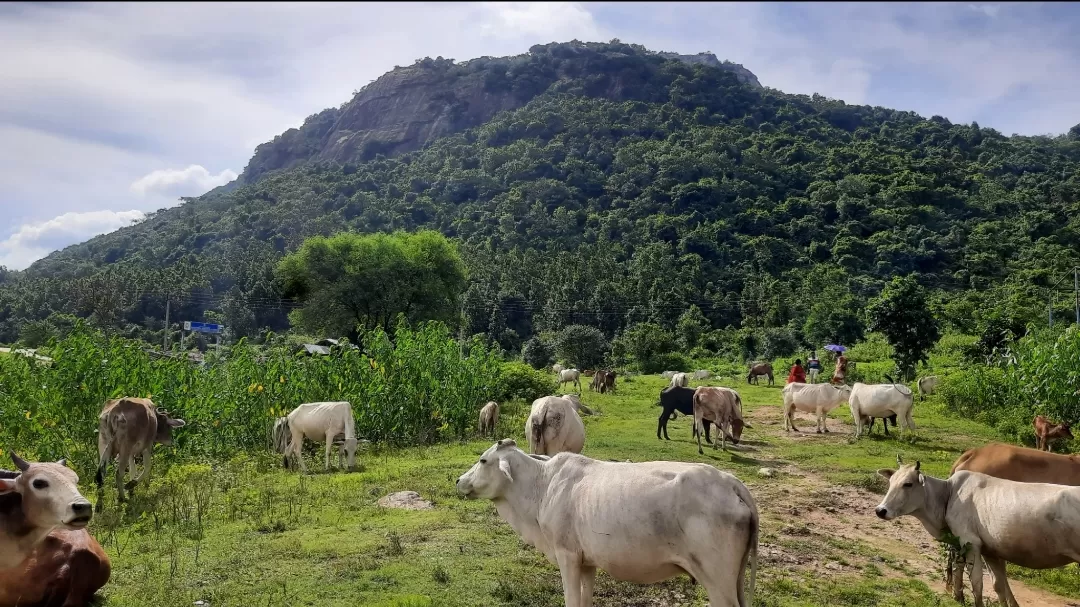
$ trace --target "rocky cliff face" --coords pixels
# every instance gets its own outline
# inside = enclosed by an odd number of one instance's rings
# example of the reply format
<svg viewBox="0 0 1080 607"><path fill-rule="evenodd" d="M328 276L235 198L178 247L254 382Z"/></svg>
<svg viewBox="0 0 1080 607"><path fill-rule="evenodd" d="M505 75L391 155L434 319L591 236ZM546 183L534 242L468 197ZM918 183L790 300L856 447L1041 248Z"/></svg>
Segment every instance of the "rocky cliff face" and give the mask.
<svg viewBox="0 0 1080 607"><path fill-rule="evenodd" d="M609 83L599 94L613 98L623 98L623 77L618 71L628 54L590 43L571 43L534 46L527 55L498 58L483 57L458 64L442 58L422 60L411 66L392 70L358 92L349 103L311 115L299 129L291 129L258 147L236 184L254 183L270 171L291 168L309 161L328 161L341 164L366 161L378 154L390 156L418 149L435 139L483 124L500 112L519 108L555 84L588 75L607 76ZM673 53L654 53L625 45L630 51L659 60L673 60L733 72L741 83L757 88L762 88L755 75L741 65L719 61L713 54L681 55Z"/></svg>

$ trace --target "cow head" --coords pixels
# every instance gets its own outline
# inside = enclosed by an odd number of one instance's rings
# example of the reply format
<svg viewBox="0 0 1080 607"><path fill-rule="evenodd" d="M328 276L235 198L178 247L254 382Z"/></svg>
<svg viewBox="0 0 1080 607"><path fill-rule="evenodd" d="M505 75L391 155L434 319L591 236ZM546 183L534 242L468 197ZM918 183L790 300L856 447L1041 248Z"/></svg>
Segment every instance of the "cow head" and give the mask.
<svg viewBox="0 0 1080 607"><path fill-rule="evenodd" d="M1055 433L1057 437L1064 438L1072 440L1074 437L1071 432L1069 423L1062 423L1057 427L1057 431Z"/></svg>
<svg viewBox="0 0 1080 607"><path fill-rule="evenodd" d="M510 458L514 455L522 452L518 449L515 441L511 439L505 439L499 441L483 453L478 462L457 480L456 487L459 493L469 499L496 499L503 496L514 479L511 469Z"/></svg>
<svg viewBox="0 0 1080 607"><path fill-rule="evenodd" d="M22 509L29 524L41 529L53 529L59 527L78 529L85 528L91 519L93 510L91 503L78 491L78 475L67 466L64 459L54 463L28 463L13 452L10 457L21 474L14 479L0 479L0 494L17 493L21 496Z"/></svg>
<svg viewBox="0 0 1080 607"><path fill-rule="evenodd" d="M917 461L914 465L908 464L904 465L898 455L897 460L899 469L895 471L890 469L878 469L878 474L889 480L889 488L882 502L876 507L875 512L880 519L889 520L918 511L924 507L926 498L925 491L925 476L920 472L921 462Z"/></svg>
<svg viewBox="0 0 1080 607"><path fill-rule="evenodd" d="M157 419L157 429L155 438L155 442L164 445L173 445L172 429L185 426L185 420L177 418L171 418L166 410L156 407L154 412Z"/></svg>

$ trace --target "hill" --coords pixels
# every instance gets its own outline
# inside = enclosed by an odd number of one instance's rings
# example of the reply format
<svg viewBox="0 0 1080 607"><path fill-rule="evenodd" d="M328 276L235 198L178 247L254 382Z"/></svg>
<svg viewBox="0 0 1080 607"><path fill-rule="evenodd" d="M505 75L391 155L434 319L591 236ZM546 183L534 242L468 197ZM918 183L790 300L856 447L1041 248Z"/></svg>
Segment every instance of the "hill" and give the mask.
<svg viewBox="0 0 1080 607"><path fill-rule="evenodd" d="M257 150L235 190L219 190L153 215L143 222L53 254L0 285L0 340L10 340L21 323L60 312L88 315L134 334L160 330L167 289L183 318L200 318L206 309L242 334L288 326L270 270L283 252L294 249L306 236L350 229L365 232L432 227L460 240L472 275L463 310L471 332L489 332L510 349L534 332L576 323L597 325L610 335L633 323L652 320L672 329L691 304L698 306L713 329L742 326L783 331L787 339L802 340L814 304L841 303L852 316L894 274L913 274L940 293L940 313L959 328L973 330L994 310L1023 319L1045 311L1043 285L1078 261L1077 199L1080 192L1080 131L1059 137L1008 137L977 124L954 125L945 118L764 89L744 68L703 59L675 59L617 42L539 45L523 56L469 61L429 60L388 73L338 109L327 109Z"/></svg>

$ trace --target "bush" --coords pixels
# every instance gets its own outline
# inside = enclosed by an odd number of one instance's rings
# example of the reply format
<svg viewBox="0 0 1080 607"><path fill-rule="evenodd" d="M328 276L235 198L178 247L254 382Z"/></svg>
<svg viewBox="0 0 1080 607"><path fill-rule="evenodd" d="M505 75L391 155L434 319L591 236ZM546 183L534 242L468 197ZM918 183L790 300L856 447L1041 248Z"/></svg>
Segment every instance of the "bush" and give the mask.
<svg viewBox="0 0 1080 607"><path fill-rule="evenodd" d="M538 337L534 336L525 343L522 348L522 358L525 363L536 369L544 369L550 367L554 362L554 347Z"/></svg>
<svg viewBox="0 0 1080 607"><path fill-rule="evenodd" d="M780 357L787 357L795 355L799 348L799 344L792 330L787 328L769 328L761 331L761 340L760 340L762 355L766 360L770 360Z"/></svg>
<svg viewBox="0 0 1080 607"><path fill-rule="evenodd" d="M562 361L572 367L580 369L595 369L602 366L609 346L602 332L594 327L579 325L569 325L558 333L554 344L557 357Z"/></svg>
<svg viewBox="0 0 1080 607"><path fill-rule="evenodd" d="M612 354L617 365L630 365L644 373L657 373L669 369L666 362L676 347L674 336L664 330L661 326L651 323L643 323L634 326L613 341L612 346Z"/></svg>
<svg viewBox="0 0 1080 607"><path fill-rule="evenodd" d="M534 369L528 365L516 361L500 364L499 377L494 390L495 400L501 404L511 400L519 399L530 403L535 399L550 395L555 393L556 387L554 376L548 373Z"/></svg>

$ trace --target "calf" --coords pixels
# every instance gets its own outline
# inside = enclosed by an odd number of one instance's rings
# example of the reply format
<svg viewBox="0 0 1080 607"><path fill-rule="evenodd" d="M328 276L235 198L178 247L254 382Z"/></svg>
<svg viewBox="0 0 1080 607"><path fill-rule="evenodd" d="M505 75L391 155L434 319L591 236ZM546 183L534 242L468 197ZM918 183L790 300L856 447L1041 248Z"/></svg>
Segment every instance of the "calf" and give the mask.
<svg viewBox="0 0 1080 607"><path fill-rule="evenodd" d="M592 606L595 572L603 568L613 579L641 584L656 583L686 573L704 587L711 606L744 607L752 606L757 566L760 515L752 494L737 478L710 465L667 461L637 463L605 462L566 452L550 457L525 455L512 440L502 440L485 451L471 468L456 481L457 491L467 498L492 499L499 514L527 544L535 547L560 569L566 607ZM749 567L749 588L743 585Z"/></svg>
<svg viewBox="0 0 1080 607"><path fill-rule="evenodd" d="M904 466L898 457L899 470L884 469L877 472L889 481L889 490L875 510L878 517L888 521L907 514L916 517L934 539L943 540L948 532L957 538L967 564L971 569L970 578L975 607L982 607L983 561L991 569L999 602L1010 607L1019 607L1007 581L1006 562L1032 569L1058 568L1080 560L1080 488L1053 484L1016 482L964 470L955 472L949 479L938 479L920 473L920 462ZM965 566L949 572L955 600L963 602L963 575Z"/></svg>
<svg viewBox="0 0 1080 607"><path fill-rule="evenodd" d="M1054 424L1045 417L1041 415L1037 415L1033 421L1036 436L1037 448L1040 450L1051 451L1049 442L1060 439L1073 439L1070 429L1070 424L1066 423Z"/></svg>
<svg viewBox="0 0 1080 607"><path fill-rule="evenodd" d="M721 435L721 448L726 451L726 439L730 437L734 445L738 445L744 428L753 428L742 419L742 405L740 396L735 390L723 387L700 387L695 390L693 398L693 405L695 429L700 454L704 454L701 445L701 436L704 419L710 419L716 425ZM716 441L712 445L716 450Z"/></svg>
<svg viewBox="0 0 1080 607"><path fill-rule="evenodd" d="M90 602L96 591L107 583L111 574L111 564L101 545L85 530L93 514L92 505L77 491L78 476L61 460L56 463L28 463L12 453L11 457L19 472L0 471L0 605L27 607L81 607Z"/></svg>
<svg viewBox="0 0 1080 607"><path fill-rule="evenodd" d="M605 371L603 381L602 392L608 392L615 393L616 389L616 371Z"/></svg>
<svg viewBox="0 0 1080 607"><path fill-rule="evenodd" d="M693 417L693 403L694 389L679 387L668 387L660 392L659 405L663 408L658 421L657 438L661 440L661 432L663 432L663 439L670 440L667 431L668 420L677 418L677 412ZM703 422L705 438L708 443L713 444L710 435L710 420L706 419ZM697 437L697 428L695 424L692 437Z"/></svg>
<svg viewBox="0 0 1080 607"><path fill-rule="evenodd" d="M494 433L499 417L499 404L494 401L489 401L481 410L479 416L479 431L482 436Z"/></svg>
<svg viewBox="0 0 1080 607"><path fill-rule="evenodd" d="M173 445L172 429L185 426L184 420L170 417L166 411L157 407L150 399L126 397L107 401L99 417L98 443L99 449L99 465L95 479L98 487L102 487L107 466L113 459L117 458L116 479L118 502L125 500L123 478L129 467L134 477L125 487L130 491L148 475L151 469L151 457L154 444ZM142 467L136 476L134 457L141 453Z"/></svg>

